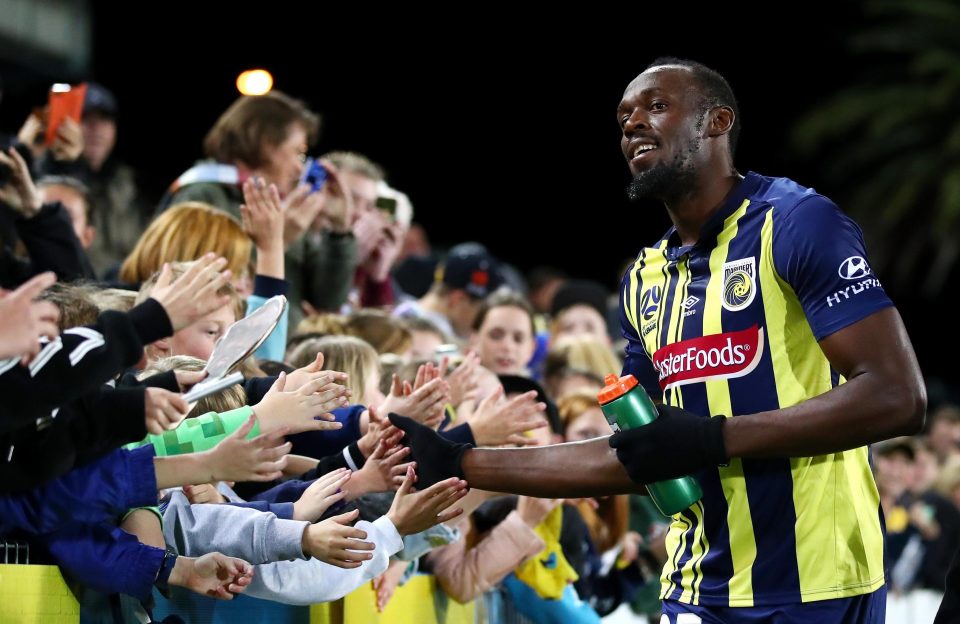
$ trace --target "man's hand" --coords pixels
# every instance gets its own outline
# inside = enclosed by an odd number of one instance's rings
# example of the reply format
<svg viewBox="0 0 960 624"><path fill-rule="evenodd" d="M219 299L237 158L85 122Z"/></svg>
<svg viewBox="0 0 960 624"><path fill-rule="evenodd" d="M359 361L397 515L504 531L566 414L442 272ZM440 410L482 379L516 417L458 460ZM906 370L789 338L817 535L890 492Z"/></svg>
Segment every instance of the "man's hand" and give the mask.
<svg viewBox="0 0 960 624"><path fill-rule="evenodd" d="M410 459L417 464L417 483L423 489L450 477L464 478L461 465L464 453L472 447L468 444L454 443L444 438L431 428L424 426L409 418L395 414L389 414L389 421L404 432L403 444L411 449Z"/></svg>
<svg viewBox="0 0 960 624"><path fill-rule="evenodd" d="M84 147L84 143L82 131L80 124L68 117L63 119L49 148L49 150L55 160L65 162L71 162L77 160L82 154Z"/></svg>
<svg viewBox="0 0 960 624"><path fill-rule="evenodd" d="M25 219L30 219L38 214L42 206L42 199L32 179L28 166L15 148L9 148L6 152L0 151L0 166L5 166L11 170L10 181L0 188L0 200Z"/></svg>
<svg viewBox="0 0 960 624"><path fill-rule="evenodd" d="M633 481L644 485L688 475L706 467L713 467L726 463L728 459L723 439L723 426L726 419L722 416L702 417L673 406L658 404L659 417L651 423L634 429L622 431L610 437L609 445L616 450L618 458Z"/></svg>
<svg viewBox="0 0 960 624"><path fill-rule="evenodd" d="M324 208L324 194L320 192L313 192L308 184L300 184L282 201L282 210L284 221L283 239L285 247L288 248L303 236L306 231L322 212Z"/></svg>
<svg viewBox="0 0 960 624"><path fill-rule="evenodd" d="M170 575L169 584L186 588L199 594L223 600L231 600L235 594L243 592L250 583L254 574L253 567L245 561L214 552L195 558L178 556Z"/></svg>
<svg viewBox="0 0 960 624"><path fill-rule="evenodd" d="M324 200L323 218L325 217L326 225L334 232L342 234L350 232L354 219L354 211L353 198L340 176L340 172L334 164L327 160L320 161L326 169L328 174L327 180L322 189Z"/></svg>
<svg viewBox="0 0 960 624"><path fill-rule="evenodd" d="M363 265L372 280L376 282L383 282L390 278L390 271L401 251L407 230L401 223L391 223L384 226L377 245L370 255L369 259Z"/></svg>

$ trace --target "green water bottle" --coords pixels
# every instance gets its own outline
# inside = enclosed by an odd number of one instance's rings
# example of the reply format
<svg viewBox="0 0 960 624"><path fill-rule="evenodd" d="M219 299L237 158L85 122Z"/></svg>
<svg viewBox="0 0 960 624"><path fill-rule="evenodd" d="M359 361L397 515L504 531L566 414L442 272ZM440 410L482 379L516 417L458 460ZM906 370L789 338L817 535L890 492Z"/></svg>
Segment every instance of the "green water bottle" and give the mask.
<svg viewBox="0 0 960 624"><path fill-rule="evenodd" d="M604 414L613 431L628 430L647 425L659 416L654 404L632 374L618 378L614 373L605 377L605 386L597 396ZM648 492L659 510L666 516L671 516L687 509L702 497L702 490L696 479L689 476L647 484Z"/></svg>

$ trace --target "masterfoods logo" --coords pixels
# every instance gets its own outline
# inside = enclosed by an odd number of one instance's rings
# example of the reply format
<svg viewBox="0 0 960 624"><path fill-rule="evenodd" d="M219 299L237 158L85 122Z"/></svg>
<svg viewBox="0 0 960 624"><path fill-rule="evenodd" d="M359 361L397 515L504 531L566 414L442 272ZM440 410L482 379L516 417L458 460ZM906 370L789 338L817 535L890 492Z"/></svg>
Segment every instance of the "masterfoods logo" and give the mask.
<svg viewBox="0 0 960 624"><path fill-rule="evenodd" d="M755 325L744 330L706 336L687 340L662 347L654 353L653 364L659 374L659 382L662 389L710 380L735 378L745 376L755 369L762 355L764 347L764 338L763 329Z"/></svg>

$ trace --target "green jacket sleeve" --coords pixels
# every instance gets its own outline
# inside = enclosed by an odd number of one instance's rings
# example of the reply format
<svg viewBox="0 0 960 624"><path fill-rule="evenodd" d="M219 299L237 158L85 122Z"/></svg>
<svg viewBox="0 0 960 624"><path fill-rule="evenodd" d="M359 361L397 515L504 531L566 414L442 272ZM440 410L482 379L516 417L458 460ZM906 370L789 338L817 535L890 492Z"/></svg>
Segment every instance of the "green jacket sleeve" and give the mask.
<svg viewBox="0 0 960 624"><path fill-rule="evenodd" d="M249 405L220 414L212 412L197 417L184 420L176 429L159 435L151 434L140 443L131 446L153 445L157 456L169 456L209 450L226 437L241 427L254 411ZM250 439L260 434L259 423L256 423L246 439Z"/></svg>
<svg viewBox="0 0 960 624"><path fill-rule="evenodd" d="M335 235L325 232L319 242L306 235L288 248L285 257L286 278L290 284L289 299L289 327L295 327L302 318L301 301L307 301L320 311L337 312L346 301L352 286L357 264L357 251L356 242L352 234Z"/></svg>

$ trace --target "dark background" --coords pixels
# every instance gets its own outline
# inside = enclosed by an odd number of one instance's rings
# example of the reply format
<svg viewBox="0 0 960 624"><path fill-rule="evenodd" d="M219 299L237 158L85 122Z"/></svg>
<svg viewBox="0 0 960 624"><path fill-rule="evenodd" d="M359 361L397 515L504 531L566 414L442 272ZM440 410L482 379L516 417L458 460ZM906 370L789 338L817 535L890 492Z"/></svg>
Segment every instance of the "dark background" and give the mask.
<svg viewBox="0 0 960 624"><path fill-rule="evenodd" d="M662 205L628 203L624 190L630 178L621 154L614 111L626 84L658 55L675 55L701 61L725 74L740 102L743 130L736 160L739 170L789 176L832 197L844 190L825 185L813 162L803 161L790 149L788 134L793 120L839 87L865 59L849 54L848 37L864 23L855 2L807 3L800 7L777 6L777 20L745 5L684 5L671 15L654 14L646 3L621 3L607 14L587 17L581 10L496 14L462 6L455 15L440 7L427 15L376 15L341 16L315 8L238 3L217 9L215 21L196 17L203 3L121 6L112 3L93 3L94 42L92 76L115 92L120 106L118 155L138 168L143 186L157 195L201 155L201 138L219 115L237 96L234 78L245 69L261 67L274 74L275 88L303 99L324 118L316 153L344 149L362 152L386 167L391 184L410 195L416 215L437 247L475 239L523 270L547 264L615 286L624 265L643 245L659 238L669 223ZM951 370L938 356L949 343L925 317L933 303L901 290L891 293L906 320L926 372L945 374ZM43 104L50 81L64 78L22 71L2 64L5 90L0 127L13 132L31 106Z"/></svg>

